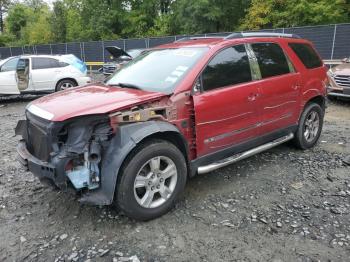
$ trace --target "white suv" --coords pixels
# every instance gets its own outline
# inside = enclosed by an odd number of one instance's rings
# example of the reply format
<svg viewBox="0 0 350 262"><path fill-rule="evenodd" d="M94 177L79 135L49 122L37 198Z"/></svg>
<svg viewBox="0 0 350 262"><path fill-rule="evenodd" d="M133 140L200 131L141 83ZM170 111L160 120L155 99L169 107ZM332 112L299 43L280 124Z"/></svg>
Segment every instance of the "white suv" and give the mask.
<svg viewBox="0 0 350 262"><path fill-rule="evenodd" d="M73 55L59 55L55 56L43 55L24 55L22 56L13 57L0 61L0 95L15 95L31 93L49 93L66 89L71 87L84 85L91 82L91 78L87 76L87 67L82 61Z"/></svg>

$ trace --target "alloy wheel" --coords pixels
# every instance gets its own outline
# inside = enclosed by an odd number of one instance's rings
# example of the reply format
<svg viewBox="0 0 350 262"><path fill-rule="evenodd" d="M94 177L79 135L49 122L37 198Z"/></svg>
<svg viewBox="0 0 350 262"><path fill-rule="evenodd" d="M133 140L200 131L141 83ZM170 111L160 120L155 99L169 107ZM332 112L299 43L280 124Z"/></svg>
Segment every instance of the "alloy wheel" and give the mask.
<svg viewBox="0 0 350 262"><path fill-rule="evenodd" d="M60 88L61 90L65 90L69 88L74 87L72 83L66 82L62 84Z"/></svg>
<svg viewBox="0 0 350 262"><path fill-rule="evenodd" d="M174 162L169 158L164 156L158 156L151 159L144 164L137 174L134 183L134 194L137 201L142 207L147 208L156 208L160 206L166 202L172 195L175 189L177 182L178 175L176 166Z"/></svg>
<svg viewBox="0 0 350 262"><path fill-rule="evenodd" d="M304 136L305 140L309 143L313 142L317 135L320 128L320 118L319 114L315 111L311 111L307 117L304 126Z"/></svg>

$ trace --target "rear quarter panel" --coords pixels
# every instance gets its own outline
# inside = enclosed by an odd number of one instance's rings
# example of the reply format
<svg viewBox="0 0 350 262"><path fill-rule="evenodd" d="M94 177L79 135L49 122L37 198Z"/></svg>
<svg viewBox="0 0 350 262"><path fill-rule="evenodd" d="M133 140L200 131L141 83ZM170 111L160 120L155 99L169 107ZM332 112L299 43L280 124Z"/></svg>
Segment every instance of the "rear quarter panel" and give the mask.
<svg viewBox="0 0 350 262"><path fill-rule="evenodd" d="M301 80L302 82L300 94L301 98L300 111L302 112L306 104L313 98L319 96L326 96L327 92L326 87L328 80L327 71L327 67L323 64L320 68L309 69L305 67L305 66L293 50L289 47L288 43L301 43L310 45L316 52L322 61L322 59L317 52L313 44L307 40L291 39L284 39L282 44L289 57L291 58L292 62L295 67L297 71L301 73Z"/></svg>

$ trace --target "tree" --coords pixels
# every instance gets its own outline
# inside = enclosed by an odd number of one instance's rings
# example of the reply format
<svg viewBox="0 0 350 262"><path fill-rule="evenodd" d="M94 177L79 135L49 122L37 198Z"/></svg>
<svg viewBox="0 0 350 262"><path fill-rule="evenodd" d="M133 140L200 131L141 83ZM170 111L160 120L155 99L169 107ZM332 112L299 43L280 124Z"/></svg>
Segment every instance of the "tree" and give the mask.
<svg viewBox="0 0 350 262"><path fill-rule="evenodd" d="M43 6L34 17L22 30L22 41L26 44L34 45L35 44L45 44L53 42L54 36L53 38L53 34L51 30L50 17L50 11L48 7L47 6Z"/></svg>
<svg viewBox="0 0 350 262"><path fill-rule="evenodd" d="M267 0L253 0L247 14L243 21L241 28L244 29L260 29L265 28L288 27L308 25L315 25L337 23L349 21L348 13L346 11L346 0Z"/></svg>
<svg viewBox="0 0 350 262"><path fill-rule="evenodd" d="M98 40L118 37L118 34L122 31L123 25L122 21L123 21L125 17L124 13L123 4L124 1L114 0L85 0L80 2L79 11L80 17L83 30L80 35L80 38L85 39L94 40Z"/></svg>
<svg viewBox="0 0 350 262"><path fill-rule="evenodd" d="M122 32L122 36L128 37L131 35L137 37L141 37L145 36L148 30L155 25L155 19L158 17L160 8L159 5L159 1L157 0L141 1L143 0L129 0L130 10L126 16L126 20Z"/></svg>
<svg viewBox="0 0 350 262"><path fill-rule="evenodd" d="M55 1L53 5L53 9L50 21L51 23L51 29L53 36L53 40L56 42L64 42L66 41L67 29L67 10L63 1Z"/></svg>
<svg viewBox="0 0 350 262"><path fill-rule="evenodd" d="M248 8L250 1L244 0L190 0L192 1L184 0L177 0L172 4L173 12L171 20L171 33L176 34L185 34L204 33L226 31L232 31L238 27L240 19L244 17L246 8Z"/></svg>
<svg viewBox="0 0 350 262"><path fill-rule="evenodd" d="M5 33L1 33L3 34L0 34L0 47L4 47L5 46L9 43L13 41L13 37L10 35ZM1 56L0 58L1 60Z"/></svg>
<svg viewBox="0 0 350 262"><path fill-rule="evenodd" d="M56 0L51 10L44 0L0 0L0 30L4 31L0 40L0 45L7 44L21 44L75 41L107 40L111 39L185 34L201 34L215 32L229 32L239 30L298 26L345 22L350 22L350 0ZM2 21L3 15L6 11L5 26Z"/></svg>
<svg viewBox="0 0 350 262"><path fill-rule="evenodd" d="M24 2L26 6L27 6L35 11L41 10L44 7L48 5L42 0L25 0Z"/></svg>
<svg viewBox="0 0 350 262"><path fill-rule="evenodd" d="M161 14L168 14L170 12L170 8L171 6L172 0L160 0L159 2L160 6L160 10Z"/></svg>
<svg viewBox="0 0 350 262"><path fill-rule="evenodd" d="M25 5L23 4L15 4L9 11L8 16L6 19L6 21L9 33L13 34L17 39L21 38L21 31L27 24L32 14L31 10Z"/></svg>
<svg viewBox="0 0 350 262"><path fill-rule="evenodd" d="M0 0L0 32L3 33L4 31L4 16L8 11L9 5L10 7L11 1L9 0Z"/></svg>

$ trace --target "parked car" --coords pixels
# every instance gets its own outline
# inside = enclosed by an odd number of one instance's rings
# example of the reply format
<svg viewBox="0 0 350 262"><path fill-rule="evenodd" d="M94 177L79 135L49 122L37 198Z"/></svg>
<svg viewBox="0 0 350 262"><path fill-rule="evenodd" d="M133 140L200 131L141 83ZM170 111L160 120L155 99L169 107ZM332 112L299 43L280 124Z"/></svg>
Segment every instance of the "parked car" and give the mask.
<svg viewBox="0 0 350 262"><path fill-rule="evenodd" d="M25 55L21 56L13 57L3 60L0 64L0 95L13 95L33 93L48 93L63 90L72 87L85 84L90 83L91 79L87 75L87 70L86 66L83 62L73 55L50 56L48 55Z"/></svg>
<svg viewBox="0 0 350 262"><path fill-rule="evenodd" d="M336 66L331 68L328 72L328 74L330 78L330 86L328 95L332 97L335 97L350 98L350 58L344 58L342 64Z"/></svg>
<svg viewBox="0 0 350 262"><path fill-rule="evenodd" d="M112 62L104 64L101 70L104 75L108 76L112 74L117 70L121 68L122 66L138 56L146 49L132 49L125 51L122 49L116 46L110 46L105 48L111 55Z"/></svg>
<svg viewBox="0 0 350 262"><path fill-rule="evenodd" d="M234 34L224 38L194 38L184 39L147 51L119 70L104 84L92 85L46 96L32 102L26 109L26 120L20 120L16 128L16 134L22 136L17 149L21 163L42 180L50 181L61 189L72 188L81 193L80 202L97 205L110 205L114 201L126 215L139 220L148 220L161 216L170 210L184 189L187 179L196 175L210 172L291 140L301 149L311 148L318 142L321 133L325 111L325 99L328 82L327 70L311 43L292 34Z"/></svg>

